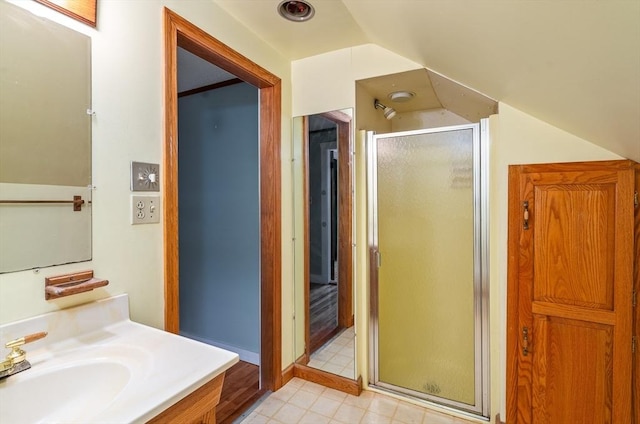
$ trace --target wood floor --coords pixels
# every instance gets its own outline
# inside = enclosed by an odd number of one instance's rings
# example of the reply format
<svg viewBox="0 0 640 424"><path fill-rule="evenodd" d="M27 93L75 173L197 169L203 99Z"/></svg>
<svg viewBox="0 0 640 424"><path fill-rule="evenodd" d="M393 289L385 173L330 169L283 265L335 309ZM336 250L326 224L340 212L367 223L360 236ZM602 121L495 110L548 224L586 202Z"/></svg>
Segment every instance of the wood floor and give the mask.
<svg viewBox="0 0 640 424"><path fill-rule="evenodd" d="M337 285L333 284L320 284L310 283L310 353L312 353L324 344L340 330L338 326L338 294Z"/></svg>
<svg viewBox="0 0 640 424"><path fill-rule="evenodd" d="M216 415L217 423L222 424L230 424L260 398L266 392L259 390L259 366L241 361L226 371L220 401L216 409Z"/></svg>
<svg viewBox="0 0 640 424"><path fill-rule="evenodd" d="M218 424L230 424L257 401L266 392L259 389L259 366L241 361L226 371L220 402L216 409L216 418ZM337 286L330 284L312 284L310 291L310 314L311 350L312 352L321 346L339 331L337 319Z"/></svg>

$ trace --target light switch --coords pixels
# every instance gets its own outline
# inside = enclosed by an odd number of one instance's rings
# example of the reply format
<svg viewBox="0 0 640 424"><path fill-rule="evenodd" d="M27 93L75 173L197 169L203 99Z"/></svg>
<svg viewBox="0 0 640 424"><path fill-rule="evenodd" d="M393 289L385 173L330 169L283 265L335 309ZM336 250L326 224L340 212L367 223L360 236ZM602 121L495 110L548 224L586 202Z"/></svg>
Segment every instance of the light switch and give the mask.
<svg viewBox="0 0 640 424"><path fill-rule="evenodd" d="M134 225L139 224L158 223L160 219L160 196L147 196L131 195L131 224Z"/></svg>

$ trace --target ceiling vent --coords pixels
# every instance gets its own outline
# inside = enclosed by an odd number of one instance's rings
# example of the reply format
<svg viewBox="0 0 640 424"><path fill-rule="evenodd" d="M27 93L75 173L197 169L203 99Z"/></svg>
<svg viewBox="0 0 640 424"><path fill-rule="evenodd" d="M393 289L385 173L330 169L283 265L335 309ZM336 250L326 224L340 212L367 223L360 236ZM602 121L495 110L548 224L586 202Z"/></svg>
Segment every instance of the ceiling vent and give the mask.
<svg viewBox="0 0 640 424"><path fill-rule="evenodd" d="M310 20L314 15L315 11L312 5L305 1L298 0L298 1L289 0L285 0L279 4L277 9L279 14L286 19L295 22L304 22Z"/></svg>

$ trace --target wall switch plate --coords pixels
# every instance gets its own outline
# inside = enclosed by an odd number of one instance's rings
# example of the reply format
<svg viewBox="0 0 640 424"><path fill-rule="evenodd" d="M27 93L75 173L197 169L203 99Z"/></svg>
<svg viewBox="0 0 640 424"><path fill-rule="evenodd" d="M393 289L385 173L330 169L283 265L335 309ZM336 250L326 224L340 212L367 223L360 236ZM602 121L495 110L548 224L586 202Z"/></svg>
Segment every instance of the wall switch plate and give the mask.
<svg viewBox="0 0 640 424"><path fill-rule="evenodd" d="M139 224L158 223L160 219L160 196L147 196L131 195L131 224L134 225Z"/></svg>
<svg viewBox="0 0 640 424"><path fill-rule="evenodd" d="M157 164L139 162L131 161L131 178L130 187L131 191L159 191L159 165Z"/></svg>

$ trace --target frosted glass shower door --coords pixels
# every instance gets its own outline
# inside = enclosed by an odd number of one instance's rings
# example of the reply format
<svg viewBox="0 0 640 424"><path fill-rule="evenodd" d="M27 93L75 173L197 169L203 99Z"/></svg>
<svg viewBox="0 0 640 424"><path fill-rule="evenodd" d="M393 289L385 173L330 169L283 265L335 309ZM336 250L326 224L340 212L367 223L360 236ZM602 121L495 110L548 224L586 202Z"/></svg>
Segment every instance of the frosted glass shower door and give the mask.
<svg viewBox="0 0 640 424"><path fill-rule="evenodd" d="M444 129L370 136L370 198L372 269L372 313L374 352L373 384L389 389L472 412L482 413L482 385L481 346L482 342L481 293L479 202L479 125L467 125Z"/></svg>

